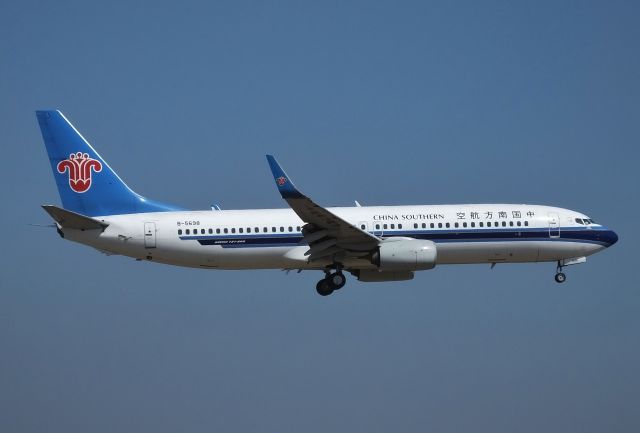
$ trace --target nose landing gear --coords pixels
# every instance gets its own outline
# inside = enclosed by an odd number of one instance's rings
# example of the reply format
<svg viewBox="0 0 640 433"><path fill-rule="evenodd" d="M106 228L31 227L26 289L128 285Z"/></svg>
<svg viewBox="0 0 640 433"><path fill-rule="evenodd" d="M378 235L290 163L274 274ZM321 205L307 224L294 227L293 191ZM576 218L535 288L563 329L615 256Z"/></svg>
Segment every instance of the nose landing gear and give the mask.
<svg viewBox="0 0 640 433"><path fill-rule="evenodd" d="M326 277L317 282L316 289L317 293L322 296L328 296L336 290L341 289L346 283L346 278L342 272L339 270L331 274L329 271L325 271Z"/></svg>
<svg viewBox="0 0 640 433"><path fill-rule="evenodd" d="M566 281L566 275L562 272L563 266L562 266L560 261L558 261L558 263L555 276L555 281L558 283L562 283Z"/></svg>

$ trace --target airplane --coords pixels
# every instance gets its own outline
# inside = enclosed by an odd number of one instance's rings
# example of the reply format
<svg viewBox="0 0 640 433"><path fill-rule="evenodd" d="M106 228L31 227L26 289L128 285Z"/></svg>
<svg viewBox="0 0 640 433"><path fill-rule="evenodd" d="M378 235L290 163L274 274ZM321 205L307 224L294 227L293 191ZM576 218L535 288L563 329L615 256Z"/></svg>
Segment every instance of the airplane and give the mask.
<svg viewBox="0 0 640 433"><path fill-rule="evenodd" d="M522 204L487 204L376 206L322 207L300 191L272 155L266 157L279 193L289 206L283 209L223 210L216 206L209 210L190 210L145 198L132 190L125 183L59 110L35 111L63 207L43 204L44 210L53 218L58 234L64 239L90 246L109 255L122 255L142 260L187 267L213 269L258 269L319 270L325 274L316 285L317 294L326 296L342 288L346 282L346 271L362 282L382 282L412 280L415 272L446 264L487 264L492 267L501 263L556 262L555 280L559 283L565 282L564 267L586 262L586 257L612 246L619 239L615 232L582 213L557 207Z"/></svg>

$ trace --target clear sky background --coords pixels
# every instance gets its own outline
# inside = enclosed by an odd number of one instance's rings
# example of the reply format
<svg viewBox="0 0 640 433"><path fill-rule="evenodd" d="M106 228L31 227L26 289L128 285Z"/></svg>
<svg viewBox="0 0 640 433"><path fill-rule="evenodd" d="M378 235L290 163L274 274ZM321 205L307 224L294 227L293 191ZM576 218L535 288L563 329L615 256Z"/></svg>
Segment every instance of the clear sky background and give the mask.
<svg viewBox="0 0 640 433"><path fill-rule="evenodd" d="M638 276L638 150L640 115L640 9L637 2L208 2L26 1L0 2L0 122L3 248L0 257L0 432L357 432L640 432L640 302ZM373 205L502 202L549 204L581 211L619 232L620 243L568 270L565 285L553 282L555 264L445 266L418 274L414 281L366 285L351 278L344 290L324 299L313 290L320 273L285 274L279 271L208 271L176 268L111 256L60 239L53 229L32 227L28 223L51 223L39 205L60 203L33 110L61 108L130 186L147 197L201 210L216 202L227 208L285 207L274 186L263 154L274 153L301 189L323 205Z"/></svg>

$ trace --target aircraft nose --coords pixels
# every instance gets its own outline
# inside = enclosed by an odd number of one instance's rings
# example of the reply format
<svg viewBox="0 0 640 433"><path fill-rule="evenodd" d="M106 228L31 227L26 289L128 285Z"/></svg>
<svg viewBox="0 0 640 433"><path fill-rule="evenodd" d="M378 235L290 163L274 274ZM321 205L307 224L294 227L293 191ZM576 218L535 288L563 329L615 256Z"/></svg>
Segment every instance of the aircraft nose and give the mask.
<svg viewBox="0 0 640 433"><path fill-rule="evenodd" d="M612 230L606 229L602 235L603 241L609 244L609 247L615 244L618 240L619 239L617 234Z"/></svg>

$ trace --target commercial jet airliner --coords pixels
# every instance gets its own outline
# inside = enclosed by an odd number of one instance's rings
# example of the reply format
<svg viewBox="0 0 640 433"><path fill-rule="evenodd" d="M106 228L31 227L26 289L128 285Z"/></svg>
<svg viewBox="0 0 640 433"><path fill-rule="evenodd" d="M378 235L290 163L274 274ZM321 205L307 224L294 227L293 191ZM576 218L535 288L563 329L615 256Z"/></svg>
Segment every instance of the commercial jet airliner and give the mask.
<svg viewBox="0 0 640 433"><path fill-rule="evenodd" d="M585 262L586 257L617 243L617 234L582 213L555 207L521 204L482 204L382 206L322 207L298 190L273 156L266 156L278 190L290 208L282 209L224 210L214 207L210 210L193 211L147 199L131 190L60 111L36 111L38 120L62 203L62 207L47 205L42 206L54 220L59 235L66 239L93 247L105 253L128 256L136 259L188 267L214 269L258 269L319 270L325 274L315 287L319 295L326 296L346 285L345 271L364 282L412 280L415 271L431 269L442 264L486 264L536 262L553 262L557 263L555 279L559 284L565 281L564 267Z"/></svg>

